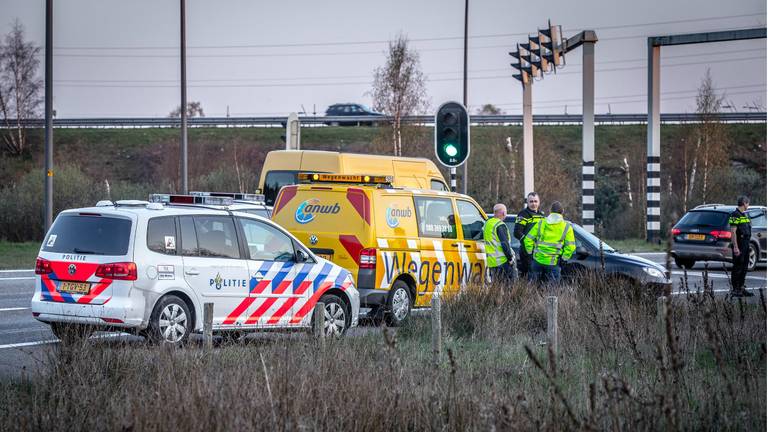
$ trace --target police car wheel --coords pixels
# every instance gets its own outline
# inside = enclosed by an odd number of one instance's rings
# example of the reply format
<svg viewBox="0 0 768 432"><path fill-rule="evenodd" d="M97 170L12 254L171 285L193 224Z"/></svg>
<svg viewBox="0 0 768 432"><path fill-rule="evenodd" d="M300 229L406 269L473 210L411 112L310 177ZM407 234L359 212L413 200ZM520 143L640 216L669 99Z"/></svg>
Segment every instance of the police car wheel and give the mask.
<svg viewBox="0 0 768 432"><path fill-rule="evenodd" d="M756 267L757 263L757 258L758 254L756 246L754 244L750 244L749 251L748 266L747 270L750 271L754 271Z"/></svg>
<svg viewBox="0 0 768 432"><path fill-rule="evenodd" d="M394 283L387 300L387 311L385 318L388 325L394 327L401 326L410 315L411 307L412 303L410 291L408 286L403 280L399 280Z"/></svg>
<svg viewBox="0 0 768 432"><path fill-rule="evenodd" d="M54 322L49 324L52 331L57 338L64 344L68 344L87 339L95 331L90 325L66 323Z"/></svg>
<svg viewBox="0 0 768 432"><path fill-rule="evenodd" d="M192 316L186 303L178 297L173 295L169 295L162 298L156 305L151 316L149 336L151 341L158 343L164 343L174 345L181 345L187 340L192 330Z"/></svg>
<svg viewBox="0 0 768 432"><path fill-rule="evenodd" d="M346 306L338 296L330 294L328 294L321 297L320 302L324 303L325 307L324 316L324 335L327 337L341 337L345 332L348 326L348 322L347 317L348 315Z"/></svg>

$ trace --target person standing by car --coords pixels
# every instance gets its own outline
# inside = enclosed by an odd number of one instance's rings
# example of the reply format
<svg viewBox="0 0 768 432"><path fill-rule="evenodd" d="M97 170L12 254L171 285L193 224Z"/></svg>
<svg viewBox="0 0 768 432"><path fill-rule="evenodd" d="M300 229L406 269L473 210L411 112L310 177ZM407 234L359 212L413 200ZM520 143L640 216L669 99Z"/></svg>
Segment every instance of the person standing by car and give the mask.
<svg viewBox="0 0 768 432"><path fill-rule="evenodd" d="M539 218L528 231L523 240L526 252L532 256L531 268L528 274L529 281L540 281L546 283L559 283L561 274L559 260L569 260L577 247L573 228L570 222L566 221L563 216L563 207L560 202L556 201L552 203L549 215L544 219Z"/></svg>
<svg viewBox="0 0 768 432"><path fill-rule="evenodd" d="M516 279L517 275L516 269L514 266L515 258L510 245L510 240L508 228L504 221L507 215L507 207L503 204L499 203L493 206L494 216L486 220L483 230L483 236L485 244L486 262L486 266L489 270L492 282L499 281L506 283Z"/></svg>
<svg viewBox="0 0 768 432"><path fill-rule="evenodd" d="M531 268L531 257L526 251L523 242L523 238L538 219L544 218L544 213L539 210L540 206L540 202L539 195L535 192L531 192L527 195L526 202L526 207L517 214L513 236L520 241L519 254L520 261L519 272L521 277L526 277Z"/></svg>
<svg viewBox="0 0 768 432"><path fill-rule="evenodd" d="M746 213L750 203L749 198L745 196L740 196L737 200L737 209L730 214L729 220L732 242L733 263L731 276L732 290L731 295L736 297L749 296L755 295L744 288L749 261L751 230L751 221L749 217Z"/></svg>

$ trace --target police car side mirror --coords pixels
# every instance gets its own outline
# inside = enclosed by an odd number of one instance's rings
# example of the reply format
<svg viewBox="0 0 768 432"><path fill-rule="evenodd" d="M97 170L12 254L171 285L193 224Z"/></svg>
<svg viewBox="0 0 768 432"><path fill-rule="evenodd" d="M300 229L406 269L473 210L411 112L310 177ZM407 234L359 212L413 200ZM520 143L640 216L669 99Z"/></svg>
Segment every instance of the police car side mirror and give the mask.
<svg viewBox="0 0 768 432"><path fill-rule="evenodd" d="M580 247L577 247L574 253L577 259L582 260L586 258L590 255L589 251L584 247L582 246L578 246Z"/></svg>
<svg viewBox="0 0 768 432"><path fill-rule="evenodd" d="M306 253L306 252L301 249L297 249L296 252L295 257L295 261L298 263L303 263L308 261L309 257Z"/></svg>

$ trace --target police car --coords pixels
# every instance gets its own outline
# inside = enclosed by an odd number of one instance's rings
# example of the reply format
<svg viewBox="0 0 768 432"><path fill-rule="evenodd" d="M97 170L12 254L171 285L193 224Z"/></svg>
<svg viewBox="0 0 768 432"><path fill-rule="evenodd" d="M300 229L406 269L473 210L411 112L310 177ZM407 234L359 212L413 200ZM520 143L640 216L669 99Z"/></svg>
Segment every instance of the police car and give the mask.
<svg viewBox="0 0 768 432"><path fill-rule="evenodd" d="M358 323L359 295L349 271L317 256L281 227L264 218L233 209L234 199L227 197L206 196L191 204L168 203L141 201L103 201L94 207L67 210L60 213L44 239L36 263L36 288L31 304L33 317L50 325L54 333L61 338L75 329L78 335L86 335L95 329L131 331L162 343L180 344L203 327L203 303L213 303L213 327L216 332L311 328L312 310L318 301L325 303L325 331L327 335L340 335Z"/></svg>
<svg viewBox="0 0 768 432"><path fill-rule="evenodd" d="M252 214L269 219L272 213L272 206L268 206L265 202L265 195L258 193L208 192L198 191L193 191L188 195L166 194L151 194L149 198L151 202L186 204L201 204L207 199L209 203L217 200L214 198L205 198L208 197L218 197L231 198L232 200L228 207L229 209Z"/></svg>

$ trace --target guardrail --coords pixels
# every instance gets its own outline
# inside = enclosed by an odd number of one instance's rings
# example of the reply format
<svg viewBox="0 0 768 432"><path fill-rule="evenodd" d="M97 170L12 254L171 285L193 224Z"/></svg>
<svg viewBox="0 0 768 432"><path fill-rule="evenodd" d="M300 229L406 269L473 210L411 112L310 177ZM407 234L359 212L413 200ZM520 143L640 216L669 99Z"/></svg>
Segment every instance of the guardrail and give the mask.
<svg viewBox="0 0 768 432"><path fill-rule="evenodd" d="M140 128L155 127L180 127L180 118L151 118L133 117L131 118L60 118L52 120L55 128L113 128L136 127ZM196 117L187 119L189 127L284 127L288 116L277 116L275 117ZM392 121L390 116L300 116L300 121L304 126L385 124ZM647 124L647 114L595 114L595 124ZM522 125L522 115L471 115L470 122L474 125ZM734 112L717 114L719 121L727 123L766 123L766 112ZM583 118L578 114L540 114L532 116L534 124L581 124ZM661 115L661 123L700 123L700 115L693 113L670 113ZM409 116L403 118L402 123L427 126L433 124L434 116ZM44 128L44 119L30 119L22 122L27 128ZM5 122L0 122L0 128L6 128ZM13 126L17 121L12 120L8 123Z"/></svg>

